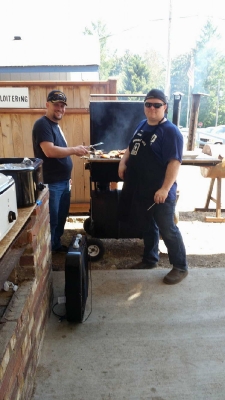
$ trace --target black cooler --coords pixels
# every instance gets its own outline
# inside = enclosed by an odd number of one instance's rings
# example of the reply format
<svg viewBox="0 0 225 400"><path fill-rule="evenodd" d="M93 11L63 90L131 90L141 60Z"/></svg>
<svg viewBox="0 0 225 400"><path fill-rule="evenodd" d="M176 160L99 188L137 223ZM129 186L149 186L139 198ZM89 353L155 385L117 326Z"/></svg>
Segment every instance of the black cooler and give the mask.
<svg viewBox="0 0 225 400"><path fill-rule="evenodd" d="M17 199L17 207L20 208L31 206L36 202L41 192L45 187L43 183L43 171L42 167L43 161L42 159L34 158L0 158L0 173L12 176L15 182Z"/></svg>

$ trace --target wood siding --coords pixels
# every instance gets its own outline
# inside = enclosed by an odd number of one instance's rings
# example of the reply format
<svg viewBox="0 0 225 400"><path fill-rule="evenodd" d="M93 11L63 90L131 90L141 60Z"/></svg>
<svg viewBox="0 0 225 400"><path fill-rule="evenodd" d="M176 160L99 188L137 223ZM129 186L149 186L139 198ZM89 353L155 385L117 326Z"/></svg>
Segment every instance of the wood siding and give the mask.
<svg viewBox="0 0 225 400"><path fill-rule="evenodd" d="M68 146L75 146L83 143L86 145L90 144L90 118L89 109L90 95L92 95L91 100L99 101L104 99L104 95L111 94L116 94L116 80L112 79L105 82L19 82L0 82L0 87L29 87L30 109L6 109L0 108L0 157L34 157L32 142L32 130L34 122L43 115L45 115L47 94L53 89L57 89L62 91L66 94L68 107L60 125L68 142ZM74 211L83 211L88 212L90 203L89 172L85 170L85 165L84 160L76 156L72 156L74 166L72 174L71 205ZM93 94L103 94L103 97L93 97Z"/></svg>

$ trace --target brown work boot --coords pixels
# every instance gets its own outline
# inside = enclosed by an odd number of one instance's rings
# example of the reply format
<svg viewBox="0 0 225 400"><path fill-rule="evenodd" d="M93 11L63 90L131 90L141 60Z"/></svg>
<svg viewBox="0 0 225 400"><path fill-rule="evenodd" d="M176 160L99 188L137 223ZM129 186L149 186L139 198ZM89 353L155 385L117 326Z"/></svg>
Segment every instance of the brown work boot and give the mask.
<svg viewBox="0 0 225 400"><path fill-rule="evenodd" d="M138 263L131 266L130 269L152 269L157 267L157 263L147 263L142 261Z"/></svg>
<svg viewBox="0 0 225 400"><path fill-rule="evenodd" d="M188 275L188 271L187 270L183 271L173 268L164 278L163 281L164 283L172 285L172 284L176 284L180 282Z"/></svg>

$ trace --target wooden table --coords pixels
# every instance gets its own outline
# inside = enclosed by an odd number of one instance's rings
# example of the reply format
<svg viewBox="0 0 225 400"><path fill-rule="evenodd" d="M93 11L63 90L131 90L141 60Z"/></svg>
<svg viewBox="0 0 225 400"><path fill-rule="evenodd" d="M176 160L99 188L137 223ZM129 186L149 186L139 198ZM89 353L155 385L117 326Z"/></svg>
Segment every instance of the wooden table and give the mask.
<svg viewBox="0 0 225 400"><path fill-rule="evenodd" d="M200 156L194 157L196 158L192 157L188 158L188 157L183 158L182 163L182 165L197 166L201 167L202 166L214 166L222 162L221 161L221 160L217 158L215 158L211 156L203 155L205 156L198 155Z"/></svg>
<svg viewBox="0 0 225 400"><path fill-rule="evenodd" d="M196 211L214 211L214 209L210 209L209 206L210 200L214 202L216 205L216 216L214 217L205 217L205 221L208 222L225 222L225 217L224 219L221 215L221 211L225 211L221 209L221 190L222 182L221 177L216 177L218 178L211 178L210 180L210 184L209 189L207 195L205 206L204 208L195 208ZM199 155L198 157L190 159L186 158L182 161L182 165L192 165L202 167L210 166L214 166L222 162L221 161L220 159L209 156L203 155L205 156ZM216 198L212 197L212 193L215 182L217 182L216 194Z"/></svg>

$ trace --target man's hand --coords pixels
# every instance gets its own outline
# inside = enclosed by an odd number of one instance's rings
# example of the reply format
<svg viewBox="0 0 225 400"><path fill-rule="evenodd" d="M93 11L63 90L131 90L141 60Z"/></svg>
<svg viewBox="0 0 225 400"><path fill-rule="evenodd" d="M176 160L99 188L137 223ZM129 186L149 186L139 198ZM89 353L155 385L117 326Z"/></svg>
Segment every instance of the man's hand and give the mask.
<svg viewBox="0 0 225 400"><path fill-rule="evenodd" d="M161 188L155 193L154 198L154 202L157 203L155 204L164 203L168 195L168 191L162 188Z"/></svg>
<svg viewBox="0 0 225 400"><path fill-rule="evenodd" d="M78 145L80 146L77 146L73 148L74 150L73 154L77 155L78 156L82 156L88 154L88 151L86 147L82 145Z"/></svg>
<svg viewBox="0 0 225 400"><path fill-rule="evenodd" d="M176 180L180 166L180 162L178 160L172 159L168 164L166 171L165 178L162 187L155 193L154 198L155 203L159 204L160 203L164 203L168 195L169 191L173 184Z"/></svg>

